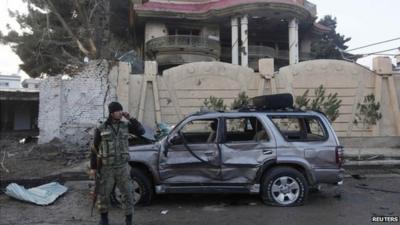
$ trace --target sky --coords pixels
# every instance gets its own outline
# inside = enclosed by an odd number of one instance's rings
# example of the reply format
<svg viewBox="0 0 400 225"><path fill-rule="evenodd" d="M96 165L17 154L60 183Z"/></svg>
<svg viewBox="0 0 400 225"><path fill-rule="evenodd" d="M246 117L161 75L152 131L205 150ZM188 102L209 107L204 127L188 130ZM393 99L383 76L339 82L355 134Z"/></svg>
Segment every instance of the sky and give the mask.
<svg viewBox="0 0 400 225"><path fill-rule="evenodd" d="M308 0L317 5L317 16L320 18L326 15L331 15L337 18L337 27L336 31L345 36L353 38L346 44L349 46L348 50L383 41L399 38L398 40L349 52L355 54L364 54L396 48L400 48L400 0ZM372 62L372 58L377 56L370 56L358 60L357 63L367 66L371 68ZM392 50L394 51L385 52L385 54L400 54L400 50ZM394 59L391 60L395 63Z"/></svg>
<svg viewBox="0 0 400 225"><path fill-rule="evenodd" d="M308 0L317 5L317 11L319 19L325 15L331 15L337 18L337 27L336 31L346 37L352 37L351 41L347 42L348 50L371 44L396 38L400 38L400 0ZM18 66L21 62L19 58L11 50L9 46L0 45L0 74L21 74L22 80L29 77L23 71L19 71ZM0 29L3 33L7 33L6 24L10 24L11 27L18 28L18 24L8 16L8 9L26 11L26 7L21 0L0 0ZM398 40L350 52L356 54L365 54L400 47L400 39ZM373 55L358 60L357 62L363 65L371 68ZM400 50L395 50L384 53L393 54L398 54Z"/></svg>

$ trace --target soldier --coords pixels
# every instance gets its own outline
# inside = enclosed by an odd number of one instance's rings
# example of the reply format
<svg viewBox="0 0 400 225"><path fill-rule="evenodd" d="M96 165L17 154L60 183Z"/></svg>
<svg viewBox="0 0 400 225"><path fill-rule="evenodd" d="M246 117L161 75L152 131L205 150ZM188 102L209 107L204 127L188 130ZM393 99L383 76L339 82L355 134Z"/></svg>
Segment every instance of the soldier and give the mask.
<svg viewBox="0 0 400 225"><path fill-rule="evenodd" d="M97 206L101 216L100 225L108 225L108 208L110 204L110 195L115 184L121 192L126 216L126 225L132 225L133 216L133 185L130 175L128 147L128 137L129 133L140 135L144 134L144 129L140 122L135 119L130 117L129 113L123 111L121 104L117 102L111 102L108 106L109 112L109 116L107 120L96 128L94 134L94 140L90 163L91 170L90 172L92 176L98 175L99 182L95 182L100 186L96 187L97 193ZM129 122L120 121L124 116Z"/></svg>

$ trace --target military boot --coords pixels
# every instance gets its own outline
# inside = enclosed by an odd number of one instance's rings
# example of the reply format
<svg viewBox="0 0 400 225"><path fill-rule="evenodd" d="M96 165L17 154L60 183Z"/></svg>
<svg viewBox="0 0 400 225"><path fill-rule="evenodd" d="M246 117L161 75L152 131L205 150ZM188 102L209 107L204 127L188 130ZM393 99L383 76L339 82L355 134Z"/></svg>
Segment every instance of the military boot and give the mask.
<svg viewBox="0 0 400 225"><path fill-rule="evenodd" d="M99 223L99 225L109 225L108 218L108 213L101 213L101 219Z"/></svg>
<svg viewBox="0 0 400 225"><path fill-rule="evenodd" d="M126 225L132 225L132 214L128 215L126 215L125 222L126 220Z"/></svg>

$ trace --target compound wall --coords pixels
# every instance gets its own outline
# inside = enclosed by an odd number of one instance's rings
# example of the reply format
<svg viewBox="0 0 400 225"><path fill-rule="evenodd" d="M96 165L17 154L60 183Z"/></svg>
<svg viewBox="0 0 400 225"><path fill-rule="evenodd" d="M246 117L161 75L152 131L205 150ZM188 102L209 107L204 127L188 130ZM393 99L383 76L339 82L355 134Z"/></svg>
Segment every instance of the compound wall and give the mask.
<svg viewBox="0 0 400 225"><path fill-rule="evenodd" d="M249 97L265 94L282 93L289 92L296 96L302 95L306 90L310 90L309 96L313 97L313 90L322 84L326 89L328 93L337 93L342 102L339 118L332 124L339 136L400 136L400 112L398 100L400 96L400 77L390 74L378 74L357 64L336 60L318 60L302 62L298 64L281 68L278 72L273 72L273 60L260 60L260 73L256 73L251 69L245 67L219 62L202 62L186 64L166 70L160 75L157 71L157 66L155 62L146 62L145 69L145 74L135 75L129 73L129 64L121 63L111 66L108 62L102 61L91 62L82 72L70 79L62 79L62 75L43 80L40 91L40 105L39 116L40 142L47 142L56 137L82 145L87 144L90 140L93 128L99 120L104 120L108 115L106 106L111 101L119 101L125 109L140 120L151 126L159 122L165 122L172 125L177 123L188 114L198 111L203 105L204 99L213 96L223 99L228 108L241 91L245 91ZM372 93L380 103L383 117L376 126L366 128L353 125L357 104L361 102L365 96Z"/></svg>

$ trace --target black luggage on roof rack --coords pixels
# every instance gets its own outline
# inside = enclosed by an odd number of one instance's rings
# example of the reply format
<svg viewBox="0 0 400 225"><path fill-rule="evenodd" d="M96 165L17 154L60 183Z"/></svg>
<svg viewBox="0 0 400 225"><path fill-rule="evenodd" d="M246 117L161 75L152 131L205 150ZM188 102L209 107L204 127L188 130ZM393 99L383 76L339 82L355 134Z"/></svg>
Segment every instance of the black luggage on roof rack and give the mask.
<svg viewBox="0 0 400 225"><path fill-rule="evenodd" d="M281 93L283 94L265 95L261 96L257 96L251 99L252 104L255 108L259 109L268 110L276 110L289 108L293 108L293 98L292 94L288 93Z"/></svg>

